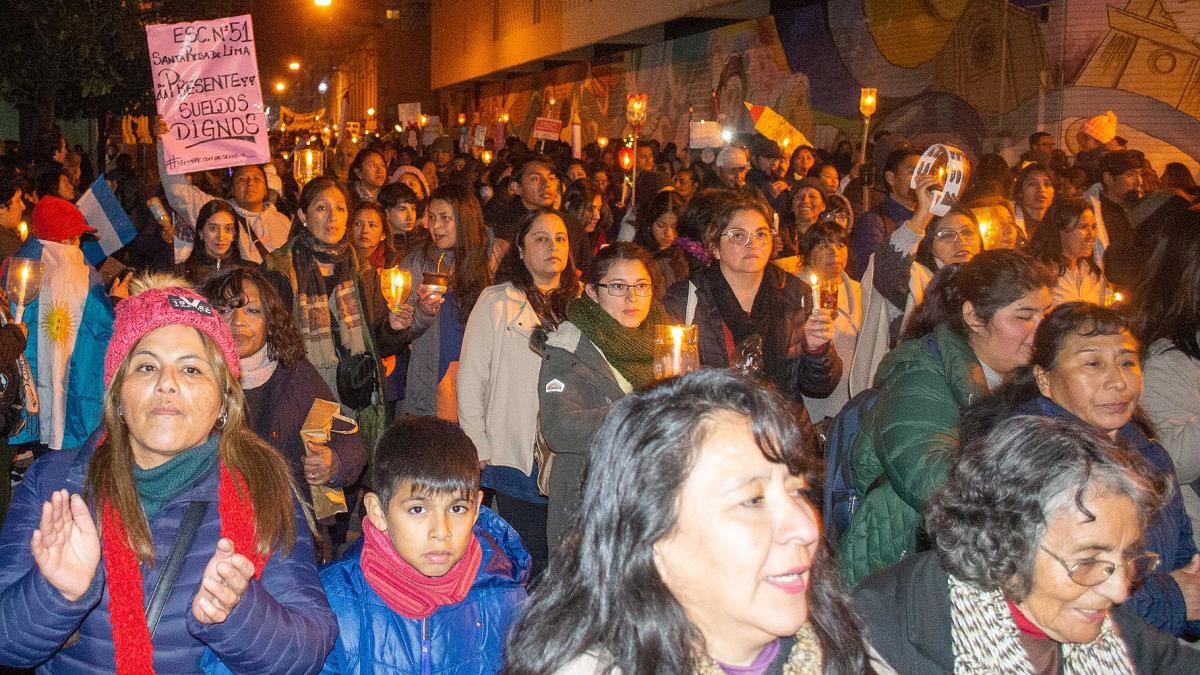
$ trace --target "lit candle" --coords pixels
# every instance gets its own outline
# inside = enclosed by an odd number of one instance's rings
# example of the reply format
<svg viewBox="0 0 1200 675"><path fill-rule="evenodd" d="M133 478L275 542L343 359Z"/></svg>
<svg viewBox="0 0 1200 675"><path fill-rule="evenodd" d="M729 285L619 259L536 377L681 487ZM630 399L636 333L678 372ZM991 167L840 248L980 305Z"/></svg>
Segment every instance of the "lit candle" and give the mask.
<svg viewBox="0 0 1200 675"><path fill-rule="evenodd" d="M812 310L814 314L820 306L819 297L819 286L818 277L814 274L810 274L809 278L812 294Z"/></svg>
<svg viewBox="0 0 1200 675"><path fill-rule="evenodd" d="M671 326L670 329L672 340L671 369L671 375L678 375L682 374L682 344L684 333L684 326Z"/></svg>
<svg viewBox="0 0 1200 675"><path fill-rule="evenodd" d="M981 238L986 242L991 222L987 220L979 220L979 230Z"/></svg>
<svg viewBox="0 0 1200 675"><path fill-rule="evenodd" d="M22 241L26 240L28 236L28 225L26 221L21 221L19 224L19 236Z"/></svg>
<svg viewBox="0 0 1200 675"><path fill-rule="evenodd" d="M1115 304L1123 302L1123 295L1119 292L1114 292L1112 296L1113 304Z"/></svg>

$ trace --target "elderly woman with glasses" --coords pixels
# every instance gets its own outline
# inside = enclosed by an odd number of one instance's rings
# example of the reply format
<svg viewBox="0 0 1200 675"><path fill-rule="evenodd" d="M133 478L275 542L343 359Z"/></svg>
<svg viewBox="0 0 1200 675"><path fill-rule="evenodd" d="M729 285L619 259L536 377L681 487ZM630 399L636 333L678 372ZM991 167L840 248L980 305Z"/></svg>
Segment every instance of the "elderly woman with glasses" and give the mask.
<svg viewBox="0 0 1200 675"><path fill-rule="evenodd" d="M552 462L539 461L539 471L548 477L547 541L558 542L580 502L580 490L592 437L614 402L654 381L654 325L669 323L663 307L653 299L655 264L648 251L635 244L619 241L600 250L584 278L584 294L567 306L566 319L551 334L539 326L531 341L543 355L538 385L541 435L553 454Z"/></svg>
<svg viewBox="0 0 1200 675"><path fill-rule="evenodd" d="M1159 558L1142 547L1143 532L1170 496L1170 482L1134 451L1091 426L1073 420L1020 416L1005 421L986 436L957 453L947 484L933 497L924 517L937 547L865 579L854 596L867 627L867 639L898 672L931 674L948 673L1199 673L1200 658L1173 638L1156 631L1121 603L1157 568Z"/></svg>
<svg viewBox="0 0 1200 675"><path fill-rule="evenodd" d="M792 401L801 401L801 396L826 397L837 387L843 366L832 341L834 330L830 310L815 310L811 286L769 263L772 247L771 215L766 206L752 198L731 193L715 209L704 235L704 244L714 262L669 289L663 302L674 323L697 324L701 365L708 367L745 366L749 363Z"/></svg>
<svg viewBox="0 0 1200 675"><path fill-rule="evenodd" d="M1063 304L1046 316L1034 335L1031 364L1016 370L1008 382L967 409L962 418L960 435L965 442L981 435L1001 420L1018 413L1081 420L1135 450L1172 484L1173 494L1162 513L1146 522L1143 545L1163 558L1162 570L1148 578L1147 583L1130 597L1127 607L1159 630L1186 638L1200 635L1200 568L1190 520L1186 515L1173 462L1136 413L1143 389L1140 347L1127 318L1115 311L1085 302Z"/></svg>

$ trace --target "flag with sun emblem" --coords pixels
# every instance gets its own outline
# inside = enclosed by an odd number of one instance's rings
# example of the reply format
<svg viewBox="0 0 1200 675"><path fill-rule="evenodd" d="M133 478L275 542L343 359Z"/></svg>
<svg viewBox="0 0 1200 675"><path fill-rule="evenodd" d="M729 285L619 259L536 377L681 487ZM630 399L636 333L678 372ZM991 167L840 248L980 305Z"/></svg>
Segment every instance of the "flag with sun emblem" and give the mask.
<svg viewBox="0 0 1200 675"><path fill-rule="evenodd" d="M24 318L30 333L25 352L37 385L40 407L35 424L29 424L12 442L42 442L53 450L80 446L100 423L103 394L103 359L112 328L113 309L94 269L86 263L82 250L75 245L30 238L13 257L41 261L44 268L38 297L25 306Z"/></svg>

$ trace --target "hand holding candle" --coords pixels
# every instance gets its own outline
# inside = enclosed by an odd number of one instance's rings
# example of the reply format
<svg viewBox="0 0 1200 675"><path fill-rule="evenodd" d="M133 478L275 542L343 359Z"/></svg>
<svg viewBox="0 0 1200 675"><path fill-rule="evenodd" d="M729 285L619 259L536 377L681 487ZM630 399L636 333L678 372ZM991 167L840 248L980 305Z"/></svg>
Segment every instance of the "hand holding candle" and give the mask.
<svg viewBox="0 0 1200 675"><path fill-rule="evenodd" d="M395 267L381 270L381 289L390 310L394 312L407 301L412 287L410 271Z"/></svg>
<svg viewBox="0 0 1200 675"><path fill-rule="evenodd" d="M654 364L655 378L660 379L681 375L700 368L696 325L655 325Z"/></svg>

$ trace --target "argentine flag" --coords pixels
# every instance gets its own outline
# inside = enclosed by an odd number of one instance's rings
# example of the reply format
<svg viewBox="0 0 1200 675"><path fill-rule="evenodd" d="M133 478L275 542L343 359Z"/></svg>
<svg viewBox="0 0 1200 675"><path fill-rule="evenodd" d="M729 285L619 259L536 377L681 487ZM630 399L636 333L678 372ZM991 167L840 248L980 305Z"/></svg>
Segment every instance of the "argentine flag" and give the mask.
<svg viewBox="0 0 1200 675"><path fill-rule="evenodd" d="M107 257L119 250L135 238L137 231L102 173L76 203L88 225L96 229L98 241L87 240L80 244L88 263L97 266Z"/></svg>

